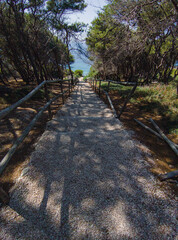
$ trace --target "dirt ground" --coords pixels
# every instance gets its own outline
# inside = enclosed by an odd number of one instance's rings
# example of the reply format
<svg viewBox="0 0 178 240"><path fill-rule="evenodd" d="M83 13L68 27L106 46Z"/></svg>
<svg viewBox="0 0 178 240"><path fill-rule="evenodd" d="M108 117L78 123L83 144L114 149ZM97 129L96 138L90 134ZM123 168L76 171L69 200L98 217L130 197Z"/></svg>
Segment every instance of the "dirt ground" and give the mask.
<svg viewBox="0 0 178 240"><path fill-rule="evenodd" d="M142 143L148 148L152 158L146 158L150 165L150 169L158 178L160 174L164 174L171 171L177 170L178 166L177 156L175 154L165 142L159 139L154 135L150 133L135 122L133 118L137 119L154 130L153 125L147 120L152 118L164 132L168 138L174 142L174 143L178 144L178 136L175 134L168 134L167 129L166 119L165 119L160 115L154 115L154 113L144 111L144 107L142 111L136 103L128 103L128 104L120 119L126 128L134 132L134 138L135 138ZM118 115L124 102L122 98L119 96L117 91L109 91L109 95L116 111ZM164 182L160 182L160 185L165 188L167 185L173 193L177 195L178 191L178 188L176 184L170 181ZM105 94L101 94L101 97L105 103L109 106L109 103L107 99Z"/></svg>
<svg viewBox="0 0 178 240"><path fill-rule="evenodd" d="M168 146L167 144L160 140L155 136L148 132L136 123L133 119L135 118L139 120L150 127L152 127L147 120L151 117L160 127L166 134L166 120L159 116L153 114L139 109L138 105L129 103L127 106L126 110L123 114L120 119L126 128L134 131L134 137L147 146L155 160L147 159L150 164L150 168L153 173L157 175L171 171L176 170L178 166L178 162L176 156ZM47 102L44 98L39 100L31 100L19 107L4 119L1 121L0 128L0 159L2 159L12 145L13 142L20 136L22 132L42 106ZM8 192L14 182L20 175L24 165L28 162L30 155L34 148L34 145L45 129L47 121L49 121L48 111L45 111L32 130L13 156L8 166L0 178L0 185L4 190ZM110 91L109 94L116 110L118 114L120 109L124 101L118 96L117 91ZM62 107L62 100L60 97L56 102L51 105L52 116ZM60 88L58 84L56 84L50 87L50 92L56 94L60 93ZM9 87L13 88L25 87L25 85L21 82L16 83L12 82ZM172 135L167 135L173 142L178 143L178 136L171 134ZM177 192L177 188L175 188L175 184L169 184L173 190ZM107 96L101 95L101 98L108 104L106 97ZM0 104L0 110L8 106L5 104ZM35 88L32 84L31 89Z"/></svg>
<svg viewBox="0 0 178 240"><path fill-rule="evenodd" d="M17 138L21 135L23 131L27 126L39 110L46 103L46 99L42 99L34 100L31 99L26 102L16 109L10 114L1 121L0 126L0 159L2 159L8 151ZM0 185L7 193L14 183L14 182L20 175L24 165L28 162L30 155L34 148L34 145L45 129L47 121L50 121L47 109L37 122L34 128L30 132L11 159L7 167L3 173L0 177ZM58 98L51 106L52 117L56 113L62 106L62 98ZM8 88L13 89L22 89L26 87L22 81L15 82L13 80L9 82ZM59 82L48 87L50 93L54 94L58 94L62 91L60 89ZM0 110L4 108L11 104L4 104L0 103ZM69 86L64 86L63 90L67 90ZM36 86L32 85L31 84L30 88L32 89ZM65 99L69 96L65 96Z"/></svg>

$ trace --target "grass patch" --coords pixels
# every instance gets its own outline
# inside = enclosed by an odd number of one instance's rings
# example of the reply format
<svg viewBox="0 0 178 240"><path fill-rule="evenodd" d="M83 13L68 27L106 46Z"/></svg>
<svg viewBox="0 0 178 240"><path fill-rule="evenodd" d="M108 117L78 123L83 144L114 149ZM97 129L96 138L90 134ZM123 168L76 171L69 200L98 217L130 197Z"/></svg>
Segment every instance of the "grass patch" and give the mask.
<svg viewBox="0 0 178 240"><path fill-rule="evenodd" d="M175 83L172 83L168 85L160 84L156 84L148 86L138 87L137 88L133 96L130 100L131 104L135 104L139 107L140 111L145 112L151 113L155 115L159 115L161 116L163 120L165 120L167 125L166 128L169 133L174 133L178 134L178 103L177 92ZM117 85L111 83L110 86L110 91L117 91L119 96L123 99L127 96L130 91L131 91L132 87ZM102 83L101 87L105 90L107 90L108 83Z"/></svg>
<svg viewBox="0 0 178 240"><path fill-rule="evenodd" d="M131 87L120 85L116 84L118 85L111 83L110 82L110 86L109 89L112 90L119 91L123 91L123 94L126 90L126 92L130 90L132 87ZM101 83L101 87L106 91L108 87L108 83Z"/></svg>

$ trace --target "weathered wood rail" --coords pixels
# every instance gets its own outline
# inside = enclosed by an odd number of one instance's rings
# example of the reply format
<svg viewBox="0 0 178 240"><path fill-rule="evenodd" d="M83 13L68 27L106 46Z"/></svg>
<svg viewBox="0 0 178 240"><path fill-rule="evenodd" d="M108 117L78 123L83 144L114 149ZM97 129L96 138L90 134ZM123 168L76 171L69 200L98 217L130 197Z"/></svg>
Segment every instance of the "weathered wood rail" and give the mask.
<svg viewBox="0 0 178 240"><path fill-rule="evenodd" d="M29 124L22 133L21 135L15 142L1 161L0 164L0 175L2 174L19 145L20 145L32 129L37 121L45 110L48 109L49 118L51 118L51 112L50 105L60 97L62 97L63 104L64 102L64 95L68 93L70 97L70 94L73 86L77 84L78 79L74 79L74 83L72 86L72 81L71 79L67 80L63 80L58 79L54 80L44 81L29 93L24 97L15 103L8 107L0 111L0 120L7 116L10 113L22 104L28 100L44 86L45 93L45 97L47 102L40 110L35 116ZM55 83L60 83L60 85L61 93L55 96L51 99L49 99L48 89L48 85ZM68 90L63 91L63 83L68 83Z"/></svg>
<svg viewBox="0 0 178 240"><path fill-rule="evenodd" d="M94 92L95 91L98 89L99 96L101 95L101 91L105 94L109 102L111 108L115 117L116 118L120 118L125 109L127 104L133 95L137 87L140 83L136 82L118 82L110 80L103 80L97 79L99 80L94 79L87 79L90 83L93 88ZM115 109L109 96L110 83L118 85L129 86L133 86L124 103L120 110L119 114L118 115ZM157 132L145 125L136 119L134 119L137 123L147 130L155 135L160 139L165 141L168 145L174 152L176 155L177 157L178 155L178 145L174 143L165 136L165 135L152 119L150 119L150 121L153 125L157 131ZM177 178L178 174L178 170L164 174L161 179L161 181L163 181L169 179L173 179ZM101 82L108 82L107 91L101 88ZM99 87L97 87L97 82L99 81Z"/></svg>
<svg viewBox="0 0 178 240"><path fill-rule="evenodd" d="M170 148L174 151L174 152L178 157L178 145L174 143L169 139L167 138L163 132L153 120L154 119L149 118L151 119L149 120L153 125L157 131L157 132L147 126L138 120L136 119L133 120L136 122L145 129L150 132L156 136L160 139L166 142Z"/></svg>
<svg viewBox="0 0 178 240"><path fill-rule="evenodd" d="M130 99L133 95L138 85L138 83L136 82L121 82L110 80L91 79L87 79L90 83L94 90L95 92L98 88L99 96L101 95L101 91L105 94L109 102L111 108L115 117L120 119L121 116L124 111L125 110L128 103ZM127 97L123 105L120 110L119 114L118 115L113 105L109 95L110 83L118 85L128 86L133 87ZM104 82L108 82L107 90L106 92L103 88L102 90L101 83ZM97 87L97 82L99 82L99 87Z"/></svg>

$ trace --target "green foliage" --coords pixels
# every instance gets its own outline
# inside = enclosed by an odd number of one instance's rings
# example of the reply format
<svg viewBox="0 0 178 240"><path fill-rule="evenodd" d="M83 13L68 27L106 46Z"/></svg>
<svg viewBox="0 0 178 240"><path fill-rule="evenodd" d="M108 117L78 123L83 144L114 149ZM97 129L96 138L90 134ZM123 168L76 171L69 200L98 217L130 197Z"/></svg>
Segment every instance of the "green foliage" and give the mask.
<svg viewBox="0 0 178 240"><path fill-rule="evenodd" d="M70 52L69 45L71 37L80 32L83 31L84 24L78 23L68 24L66 20L66 14L72 11L82 11L86 6L83 0L79 0L75 1L71 0L64 1L52 0L44 1L40 0L34 1L35 0L21 1L22 0L10 1L5 0L0 2L0 68L2 73L7 76L12 75L13 72L17 72L22 79L28 84L35 80L38 84L44 80L56 77L61 78L63 77L63 70L66 66L70 68L70 64L74 62L74 59ZM0 80L3 82L2 77Z"/></svg>
<svg viewBox="0 0 178 240"><path fill-rule="evenodd" d="M95 78L97 76L98 72L95 68L91 67L90 66L90 70L88 74L88 77Z"/></svg>
<svg viewBox="0 0 178 240"><path fill-rule="evenodd" d="M48 0L47 3L47 10L49 11L53 11L55 13L59 13L59 11L74 11L78 10L81 11L88 5L86 5L84 0L79 0L75 1L71 0L60 1L54 0Z"/></svg>
<svg viewBox="0 0 178 240"><path fill-rule="evenodd" d="M155 80L168 84L167 83L172 80L171 75L175 61L177 57L176 42L176 10L171 1L164 0L162 1L154 1L134 0L130 1L120 0L110 1L110 2L92 23L87 36L86 42L95 67L98 71L100 76L105 79L108 78L120 79L121 78L127 81L134 81L139 78L144 80L147 84Z"/></svg>
<svg viewBox="0 0 178 240"><path fill-rule="evenodd" d="M78 78L83 76L83 70L75 70L74 73L74 77Z"/></svg>
<svg viewBox="0 0 178 240"><path fill-rule="evenodd" d="M125 86L116 84L110 83L110 85L109 89L114 91L118 91L119 95L123 98L124 98L128 95L132 88L133 87L127 86ZM108 87L108 83L102 83L101 85L104 90L107 91Z"/></svg>
<svg viewBox="0 0 178 240"><path fill-rule="evenodd" d="M70 76L70 70L68 69L67 68L64 72L64 77L69 76ZM74 74L73 70L72 73Z"/></svg>
<svg viewBox="0 0 178 240"><path fill-rule="evenodd" d="M154 113L154 114L162 116L167 122L167 127L170 133L174 133L178 132L178 118L177 120L178 112L178 103L177 92L176 87L174 82L168 85L160 84L154 84L150 86L138 87L137 88L135 92L130 101L133 104L137 104L140 110L145 112L145 114L149 112L150 113ZM119 96L124 99L126 98L131 89L131 87L113 84L111 82L110 86L110 90L112 90L117 91ZM102 88L106 90L107 90L107 83L102 83Z"/></svg>

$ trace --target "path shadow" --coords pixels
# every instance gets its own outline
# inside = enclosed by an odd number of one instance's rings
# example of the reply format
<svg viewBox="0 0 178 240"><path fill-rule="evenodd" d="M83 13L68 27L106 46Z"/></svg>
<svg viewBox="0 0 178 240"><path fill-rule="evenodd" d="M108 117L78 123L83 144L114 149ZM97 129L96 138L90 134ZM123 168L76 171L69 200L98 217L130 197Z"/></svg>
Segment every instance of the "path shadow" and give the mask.
<svg viewBox="0 0 178 240"><path fill-rule="evenodd" d="M91 118L84 118L76 119L71 122L63 116L58 124L54 121L41 138L35 151L32 155L30 164L23 177L18 183L11 200L10 207L25 219L21 222L14 222L8 227L9 235L18 238L20 235L24 239L32 239L34 238L27 238L24 232L23 234L24 222L28 223L49 239L88 239L92 240L99 239L138 239L142 240L155 239L175 239L175 235L174 202L167 198L161 190L157 189L155 180L145 165L143 157L127 132L120 127L115 130L116 124L120 124L118 120L107 120L100 122L100 117L93 127ZM68 125L72 126L67 128L67 132L61 132L61 128L64 131ZM0 222L4 221L1 216Z"/></svg>

